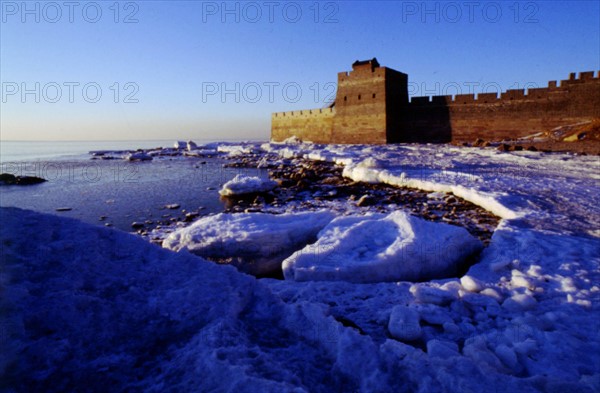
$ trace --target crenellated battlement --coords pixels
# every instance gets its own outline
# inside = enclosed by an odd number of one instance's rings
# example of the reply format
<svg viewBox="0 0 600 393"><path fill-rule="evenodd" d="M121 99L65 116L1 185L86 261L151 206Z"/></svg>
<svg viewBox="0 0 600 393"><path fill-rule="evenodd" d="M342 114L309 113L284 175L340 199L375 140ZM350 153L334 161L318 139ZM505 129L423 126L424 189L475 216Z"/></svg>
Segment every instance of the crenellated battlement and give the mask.
<svg viewBox="0 0 600 393"><path fill-rule="evenodd" d="M476 138L495 139L512 138L550 130L559 126L600 118L600 71L589 71L569 74L568 80L549 81L546 87L523 89L512 89L499 93L464 94L437 96L408 97L408 75L382 66L374 59L363 61L357 61L352 64L352 71L339 72L336 100L333 107L272 113L272 140L281 141L293 135L305 140L320 143L380 143L403 142L441 142L471 140Z"/></svg>
<svg viewBox="0 0 600 393"><path fill-rule="evenodd" d="M510 89L500 94L496 93L462 94L456 95L434 96L420 96L412 97L409 104L412 105L455 105L478 104L489 104L519 100L528 100L551 99L555 93L567 93L571 87L589 83L596 84L600 83L600 71L586 71L588 72L570 73L569 79L560 81L560 85L555 81L549 81L547 87L523 89Z"/></svg>
<svg viewBox="0 0 600 393"><path fill-rule="evenodd" d="M299 117L303 117L325 115L330 115L334 113L334 108L321 108L319 109L314 109L294 111L279 112L275 112L271 115L274 117L290 117L294 116Z"/></svg>

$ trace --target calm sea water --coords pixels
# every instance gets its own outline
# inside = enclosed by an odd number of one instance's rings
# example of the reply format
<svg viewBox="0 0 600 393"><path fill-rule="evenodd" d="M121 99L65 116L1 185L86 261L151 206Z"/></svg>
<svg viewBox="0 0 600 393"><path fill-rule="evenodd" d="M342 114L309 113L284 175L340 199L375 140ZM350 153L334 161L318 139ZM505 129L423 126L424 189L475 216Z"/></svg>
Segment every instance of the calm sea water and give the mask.
<svg viewBox="0 0 600 393"><path fill-rule="evenodd" d="M12 206L76 218L97 225L111 224L115 227L127 231L132 231L131 224L135 221L163 221L171 217L180 218L187 212L200 210L201 216L224 211L225 202L220 199L218 192L222 184L233 178L237 173L265 177L269 175L264 170L231 168L222 167L229 161L216 157L175 157L158 158L148 162L130 162L119 160L90 160L89 150L123 150L172 145L173 141L152 141L134 142L12 142L8 145L2 142L1 172L19 175L38 176L47 179L45 183L29 186L0 186L0 206ZM166 209L167 204L180 204L179 208L174 210ZM71 211L57 212L57 208L69 207Z"/></svg>
<svg viewBox="0 0 600 393"><path fill-rule="evenodd" d="M173 146L174 140L151 140L147 141L0 141L0 162L4 163L17 161L52 160L86 158L89 151L98 150L134 150L139 148L168 147ZM211 140L205 141L196 141L196 143L202 143L215 142Z"/></svg>

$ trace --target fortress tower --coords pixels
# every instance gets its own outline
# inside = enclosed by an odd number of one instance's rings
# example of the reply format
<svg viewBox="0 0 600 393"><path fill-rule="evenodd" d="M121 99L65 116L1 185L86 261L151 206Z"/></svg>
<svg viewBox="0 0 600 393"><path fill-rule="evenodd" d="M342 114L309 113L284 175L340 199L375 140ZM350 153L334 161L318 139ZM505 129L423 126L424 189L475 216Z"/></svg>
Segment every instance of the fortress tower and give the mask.
<svg viewBox="0 0 600 393"><path fill-rule="evenodd" d="M365 61L357 61L352 64L352 72L338 72L338 86L335 104L335 115L333 121L332 139L341 143L385 143L395 141L400 139L399 117L401 116L402 108L408 104L408 75L385 67L381 67L375 58Z"/></svg>

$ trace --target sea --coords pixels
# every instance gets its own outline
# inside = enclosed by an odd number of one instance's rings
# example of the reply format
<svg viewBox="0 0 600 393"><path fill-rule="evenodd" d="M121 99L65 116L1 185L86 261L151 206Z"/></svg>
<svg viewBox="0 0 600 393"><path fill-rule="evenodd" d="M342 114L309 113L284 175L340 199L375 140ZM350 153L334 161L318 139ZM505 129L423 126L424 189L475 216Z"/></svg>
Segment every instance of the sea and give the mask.
<svg viewBox="0 0 600 393"><path fill-rule="evenodd" d="M0 141L0 172L23 176L39 176L48 181L40 184L25 186L0 186L0 207L11 206L74 218L96 225L105 225L131 232L133 222L165 222L172 219L179 221L189 212L198 212L200 216L218 213L225 210L228 202L220 198L218 191L223 184L239 174L264 177L268 175L265 170L253 168L230 168L223 166L230 161L217 157L160 157L151 161L133 162L122 160L93 160L90 151L120 151L173 146L174 140L154 140L150 141L75 141L69 142L47 141ZM217 141L194 141L199 144Z"/></svg>

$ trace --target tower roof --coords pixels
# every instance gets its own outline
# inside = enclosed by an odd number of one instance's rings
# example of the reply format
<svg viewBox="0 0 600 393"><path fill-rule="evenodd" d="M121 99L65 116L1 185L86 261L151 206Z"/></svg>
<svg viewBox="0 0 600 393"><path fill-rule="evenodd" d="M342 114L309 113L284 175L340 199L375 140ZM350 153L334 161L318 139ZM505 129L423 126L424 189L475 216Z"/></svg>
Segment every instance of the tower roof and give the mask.
<svg viewBox="0 0 600 393"><path fill-rule="evenodd" d="M380 67L380 65L375 57L369 60L361 60L363 61L356 60L352 65L353 69L358 66L370 65L372 70L373 69L377 67Z"/></svg>

